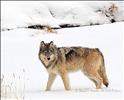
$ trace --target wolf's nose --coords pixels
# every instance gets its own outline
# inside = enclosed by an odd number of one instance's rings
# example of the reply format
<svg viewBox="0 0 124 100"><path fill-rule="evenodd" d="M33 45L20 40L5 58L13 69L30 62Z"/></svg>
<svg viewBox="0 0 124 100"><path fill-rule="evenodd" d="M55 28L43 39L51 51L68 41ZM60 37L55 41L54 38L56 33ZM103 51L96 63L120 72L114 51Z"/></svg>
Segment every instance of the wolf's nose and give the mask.
<svg viewBox="0 0 124 100"><path fill-rule="evenodd" d="M50 60L50 58L46 58L49 60Z"/></svg>

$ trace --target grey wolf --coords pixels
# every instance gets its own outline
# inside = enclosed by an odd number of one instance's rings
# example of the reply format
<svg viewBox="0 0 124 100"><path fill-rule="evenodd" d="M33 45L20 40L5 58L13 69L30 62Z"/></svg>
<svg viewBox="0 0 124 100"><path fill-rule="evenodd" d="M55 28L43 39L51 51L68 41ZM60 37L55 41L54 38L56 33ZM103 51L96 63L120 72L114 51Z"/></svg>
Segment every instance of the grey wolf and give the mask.
<svg viewBox="0 0 124 100"><path fill-rule="evenodd" d="M43 65L44 65L48 72L49 76L47 84L46 90L51 90L51 87L57 75L60 75L63 81L65 89L68 90L70 90L71 89L68 75L69 72L72 72L80 70L92 81L95 83L96 89L100 89L102 86L102 82L107 88L108 86L108 79L106 73L105 67L103 54L102 54L98 48L92 48L74 47L57 47L52 41L49 43L44 43L44 41L41 41L40 45L39 54L39 58Z"/></svg>

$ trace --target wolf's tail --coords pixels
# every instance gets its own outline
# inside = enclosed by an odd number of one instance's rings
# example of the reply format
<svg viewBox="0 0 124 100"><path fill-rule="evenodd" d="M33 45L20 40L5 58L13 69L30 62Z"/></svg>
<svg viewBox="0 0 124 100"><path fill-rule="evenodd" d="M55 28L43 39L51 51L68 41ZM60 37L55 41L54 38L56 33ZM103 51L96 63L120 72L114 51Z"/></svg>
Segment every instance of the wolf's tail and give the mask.
<svg viewBox="0 0 124 100"><path fill-rule="evenodd" d="M109 84L108 80L105 69L105 66L101 66L99 73L103 80L103 83L107 88Z"/></svg>
<svg viewBox="0 0 124 100"><path fill-rule="evenodd" d="M101 61L102 63L99 70L98 71L99 74L103 80L103 83L107 88L109 84L106 72L105 67L104 57L100 50L98 49L97 48L97 52L98 50L101 56Z"/></svg>

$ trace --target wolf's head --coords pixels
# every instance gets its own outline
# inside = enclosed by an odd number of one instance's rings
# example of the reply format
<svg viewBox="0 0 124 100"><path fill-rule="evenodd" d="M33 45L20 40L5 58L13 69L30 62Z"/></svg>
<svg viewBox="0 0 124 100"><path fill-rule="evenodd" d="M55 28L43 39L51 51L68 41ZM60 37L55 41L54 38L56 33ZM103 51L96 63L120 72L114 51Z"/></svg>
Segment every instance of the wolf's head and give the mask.
<svg viewBox="0 0 124 100"><path fill-rule="evenodd" d="M44 41L41 41L40 46L39 54L39 58L45 66L47 69L49 67L54 60L56 60L57 56L57 49L52 40L50 43L44 43Z"/></svg>

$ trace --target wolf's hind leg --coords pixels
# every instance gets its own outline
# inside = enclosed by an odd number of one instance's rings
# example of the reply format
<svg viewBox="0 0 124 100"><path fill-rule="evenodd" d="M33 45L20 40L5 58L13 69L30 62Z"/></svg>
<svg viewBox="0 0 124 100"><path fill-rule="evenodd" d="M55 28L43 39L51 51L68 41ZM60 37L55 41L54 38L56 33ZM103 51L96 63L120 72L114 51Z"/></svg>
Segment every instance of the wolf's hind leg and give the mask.
<svg viewBox="0 0 124 100"><path fill-rule="evenodd" d="M96 73L88 77L95 83L96 87L96 89L100 89L102 87L102 83L103 81L101 77L100 78L99 74Z"/></svg>
<svg viewBox="0 0 124 100"><path fill-rule="evenodd" d="M63 73L62 75L61 73L61 77L63 81L65 89L68 90L70 90L71 89L69 81L69 77L68 77L67 73Z"/></svg>
<svg viewBox="0 0 124 100"><path fill-rule="evenodd" d="M49 76L46 89L47 91L50 90L53 83L56 77L56 74L50 73Z"/></svg>
<svg viewBox="0 0 124 100"><path fill-rule="evenodd" d="M97 71L90 71L92 72L89 71L84 73L86 74L85 75L91 80L95 83L96 87L96 89L100 89L102 86L103 81L101 77L100 76Z"/></svg>

